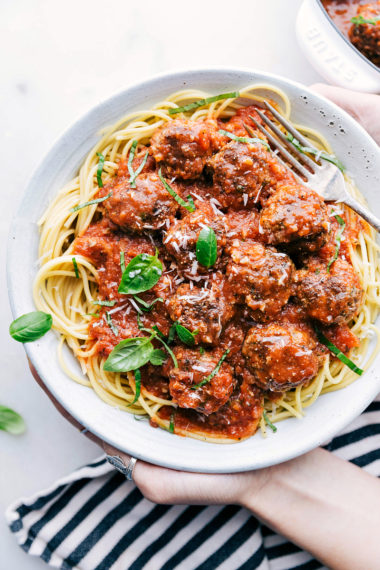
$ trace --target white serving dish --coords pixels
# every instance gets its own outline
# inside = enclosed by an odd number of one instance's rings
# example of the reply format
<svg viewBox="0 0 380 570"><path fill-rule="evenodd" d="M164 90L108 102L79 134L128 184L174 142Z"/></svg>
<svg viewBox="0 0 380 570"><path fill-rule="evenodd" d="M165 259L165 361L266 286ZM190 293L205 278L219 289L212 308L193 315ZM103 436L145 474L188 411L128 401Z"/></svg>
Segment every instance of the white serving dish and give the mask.
<svg viewBox="0 0 380 570"><path fill-rule="evenodd" d="M213 94L235 90L254 82L269 82L282 88L289 95L293 108L292 119L320 130L331 143L337 155L351 172L374 212L380 213L379 175L380 171L380 151L376 144L362 128L348 115L330 102L299 84L278 76L254 71L234 69L205 69L193 71L182 71L158 76L128 88L95 107L73 125L56 143L42 162L29 183L12 223L8 247L8 284L11 307L14 317L35 309L32 298L32 282L37 269L38 232L36 222L61 186L75 174L87 153L100 138L99 132L101 128L114 122L125 113L150 106L170 93L183 88L199 88ZM136 422L133 416L108 405L96 396L95 392L72 381L61 370L56 355L58 340L55 332L51 331L38 341L25 345L26 352L47 387L67 410L82 424L98 436L116 447L137 457L153 463L176 469L205 472L233 472L260 468L279 463L304 453L324 443L363 411L380 390L379 358L359 380L343 390L320 397L303 420L290 419L281 423L277 432L264 439L259 433L245 441L227 446L214 444L177 436L160 429L154 429L145 422ZM69 362L79 374L80 370L75 358L67 351Z"/></svg>
<svg viewBox="0 0 380 570"><path fill-rule="evenodd" d="M362 55L338 29L327 13L319 0L304 0L297 17L296 26L297 37L302 51L313 66L328 83L349 89L366 92L380 93L380 69Z"/></svg>

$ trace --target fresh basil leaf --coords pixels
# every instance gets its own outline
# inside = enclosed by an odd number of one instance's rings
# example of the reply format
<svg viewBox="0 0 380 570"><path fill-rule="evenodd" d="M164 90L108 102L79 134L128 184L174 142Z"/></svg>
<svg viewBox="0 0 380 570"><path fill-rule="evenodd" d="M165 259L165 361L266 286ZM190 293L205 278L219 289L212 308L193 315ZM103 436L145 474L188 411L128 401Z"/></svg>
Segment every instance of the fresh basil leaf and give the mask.
<svg viewBox="0 0 380 570"><path fill-rule="evenodd" d="M164 351L159 349L155 349L152 353L150 357L150 362L152 365L159 366L163 364L167 359L167 357Z"/></svg>
<svg viewBox="0 0 380 570"><path fill-rule="evenodd" d="M118 289L119 293L126 294L132 294L134 295L151 289L158 281L162 274L163 269L161 261L158 258L158 249L156 252L155 257L146 253L139 254L130 261L122 275L122 278Z"/></svg>
<svg viewBox="0 0 380 570"><path fill-rule="evenodd" d="M178 323L175 323L176 328L176 332L178 336L179 339L185 344L192 346L195 344L195 338L194 338L199 331L197 329L193 332L190 331L185 327Z"/></svg>
<svg viewBox="0 0 380 570"><path fill-rule="evenodd" d="M13 410L4 406L0 405L0 429L8 432L14 435L18 435L24 433L26 428L23 418L19 414Z"/></svg>
<svg viewBox="0 0 380 570"><path fill-rule="evenodd" d="M105 159L104 155L101 153L97 152L97 155L99 159L98 167L97 172L97 177L98 187L101 188L103 187L102 175Z"/></svg>
<svg viewBox="0 0 380 570"><path fill-rule="evenodd" d="M172 197L176 200L178 204L185 208L190 212L194 212L196 208L195 207L194 202L191 196L187 196L187 202L180 197L175 191L167 182L164 178L162 174L161 167L158 173L159 177L165 188Z"/></svg>
<svg viewBox="0 0 380 570"><path fill-rule="evenodd" d="M24 343L31 342L40 338L47 332L49 331L52 326L53 320L51 315L41 311L35 311L23 315L13 321L9 328L10 335L17 341Z"/></svg>
<svg viewBox="0 0 380 570"><path fill-rule="evenodd" d="M248 144L251 143L255 144L258 143L264 145L267 150L271 150L270 147L266 141L258 137L245 137L237 136L230 132L222 129L219 129L219 133L237 142L240 142Z"/></svg>
<svg viewBox="0 0 380 570"><path fill-rule="evenodd" d="M112 196L113 192L111 191L109 194L103 197L86 202L78 205L70 209L70 213L71 211L72 213L81 209L88 206L95 204L101 203Z"/></svg>
<svg viewBox="0 0 380 570"><path fill-rule="evenodd" d="M151 303L150 304L146 302L142 299L135 295L134 294L134 299L137 303L141 305L141 309L145 312L149 312L157 302L163 302L164 300L163 298L159 297L157 298Z"/></svg>
<svg viewBox="0 0 380 570"><path fill-rule="evenodd" d="M199 263L205 267L210 267L215 264L217 257L217 240L216 235L213 229L209 227L204 227L201 231L198 237L196 245L196 257Z"/></svg>
<svg viewBox="0 0 380 570"><path fill-rule="evenodd" d="M152 336L150 337L141 337L129 338L122 341L111 352L103 366L104 370L114 372L126 372L138 369L146 364L149 360L154 349L154 348L151 342Z"/></svg>
<svg viewBox="0 0 380 570"><path fill-rule="evenodd" d="M157 334L156 339L159 341L164 345L167 351L172 359L173 363L175 368L178 368L178 363L176 357L174 353L170 348L164 339L163 339L158 335Z"/></svg>
<svg viewBox="0 0 380 570"><path fill-rule="evenodd" d="M141 373L139 369L138 369L134 371L135 385L135 395L134 399L127 407L131 406L137 402L140 396L141 390Z"/></svg>
<svg viewBox="0 0 380 570"><path fill-rule="evenodd" d="M181 107L173 108L169 108L169 115L180 113L192 110L202 106L224 99L232 98L236 98L240 95L238 91L233 92L225 93L205 98L191 103Z"/></svg>
<svg viewBox="0 0 380 570"><path fill-rule="evenodd" d="M191 385L191 389L196 389L202 386L211 381L214 377L219 371L225 359L229 353L231 349L227 349L222 356L215 367L209 375L205 377L202 381L192 386Z"/></svg>
<svg viewBox="0 0 380 570"><path fill-rule="evenodd" d="M201 348L200 346L199 351L202 356L205 352L205 349L202 347Z"/></svg>

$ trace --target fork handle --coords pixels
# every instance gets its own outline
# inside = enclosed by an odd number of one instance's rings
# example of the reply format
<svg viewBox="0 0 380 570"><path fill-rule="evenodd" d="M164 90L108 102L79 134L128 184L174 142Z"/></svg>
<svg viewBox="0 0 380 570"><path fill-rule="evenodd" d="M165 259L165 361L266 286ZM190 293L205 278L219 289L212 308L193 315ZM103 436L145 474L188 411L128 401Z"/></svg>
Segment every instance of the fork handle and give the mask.
<svg viewBox="0 0 380 570"><path fill-rule="evenodd" d="M371 213L369 209L364 206L350 196L348 196L342 201L357 213L369 223L372 227L376 229L377 232L380 232L380 219Z"/></svg>

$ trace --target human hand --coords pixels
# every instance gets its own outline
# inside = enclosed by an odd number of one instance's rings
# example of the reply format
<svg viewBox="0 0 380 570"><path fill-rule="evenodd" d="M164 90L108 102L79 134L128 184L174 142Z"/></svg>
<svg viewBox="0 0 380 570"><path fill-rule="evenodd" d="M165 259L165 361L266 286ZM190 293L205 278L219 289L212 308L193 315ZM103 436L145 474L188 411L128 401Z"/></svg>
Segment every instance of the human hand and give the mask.
<svg viewBox="0 0 380 570"><path fill-rule="evenodd" d="M318 83L311 86L312 90L324 96L329 99L348 113L361 124L364 128L380 146L380 95L362 93L348 90L338 87Z"/></svg>

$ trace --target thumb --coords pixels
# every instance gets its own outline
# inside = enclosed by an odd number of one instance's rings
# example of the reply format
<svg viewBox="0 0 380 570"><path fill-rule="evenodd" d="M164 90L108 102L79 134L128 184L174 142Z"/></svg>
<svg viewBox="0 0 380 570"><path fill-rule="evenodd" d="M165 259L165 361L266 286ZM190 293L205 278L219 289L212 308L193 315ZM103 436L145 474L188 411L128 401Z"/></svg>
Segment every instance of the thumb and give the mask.
<svg viewBox="0 0 380 570"><path fill-rule="evenodd" d="M380 146L380 95L362 93L324 84L315 84L311 86L312 90L324 96L342 108L358 121Z"/></svg>

